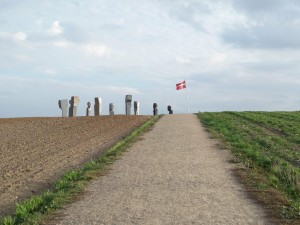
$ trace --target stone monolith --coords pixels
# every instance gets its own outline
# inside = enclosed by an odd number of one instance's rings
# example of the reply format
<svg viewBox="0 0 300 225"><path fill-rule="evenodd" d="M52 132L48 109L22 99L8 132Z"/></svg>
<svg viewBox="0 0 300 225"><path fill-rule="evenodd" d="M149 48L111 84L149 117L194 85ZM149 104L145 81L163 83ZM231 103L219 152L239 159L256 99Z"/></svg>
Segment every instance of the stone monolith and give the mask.
<svg viewBox="0 0 300 225"><path fill-rule="evenodd" d="M102 107L102 99L99 97L95 97L94 113L95 116L99 116L101 115Z"/></svg>
<svg viewBox="0 0 300 225"><path fill-rule="evenodd" d="M125 109L126 115L130 115L131 113L131 107L132 95L126 95L125 100Z"/></svg>
<svg viewBox="0 0 300 225"><path fill-rule="evenodd" d="M69 116L72 117L76 117L77 115L77 107L79 103L80 100L78 96L72 96L70 102L69 100L70 105L69 110Z"/></svg>
<svg viewBox="0 0 300 225"><path fill-rule="evenodd" d="M59 107L62 111L62 117L68 117L68 99L62 99L64 100L60 100L58 101Z"/></svg>
<svg viewBox="0 0 300 225"><path fill-rule="evenodd" d="M158 115L158 108L156 107L158 107L157 103L153 103L153 114L154 116Z"/></svg>
<svg viewBox="0 0 300 225"><path fill-rule="evenodd" d="M138 101L134 101L134 113L135 115L139 115L139 102Z"/></svg>

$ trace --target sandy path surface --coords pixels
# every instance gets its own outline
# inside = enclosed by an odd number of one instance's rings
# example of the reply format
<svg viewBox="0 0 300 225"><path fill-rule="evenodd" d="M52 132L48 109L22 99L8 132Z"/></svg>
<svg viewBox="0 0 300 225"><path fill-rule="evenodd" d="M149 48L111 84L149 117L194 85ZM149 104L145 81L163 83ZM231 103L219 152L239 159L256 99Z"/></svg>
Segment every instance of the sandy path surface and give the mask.
<svg viewBox="0 0 300 225"><path fill-rule="evenodd" d="M60 211L51 223L56 224L162 224L215 224L229 225L268 224L264 219L265 215L260 207L252 202L246 195L242 187L231 174L231 169L234 165L230 164L224 152L218 149L215 142L210 139L195 115L166 115L159 121L151 131L143 135L142 140L137 142L123 155L121 159L115 162L108 173L91 184L81 199Z"/></svg>

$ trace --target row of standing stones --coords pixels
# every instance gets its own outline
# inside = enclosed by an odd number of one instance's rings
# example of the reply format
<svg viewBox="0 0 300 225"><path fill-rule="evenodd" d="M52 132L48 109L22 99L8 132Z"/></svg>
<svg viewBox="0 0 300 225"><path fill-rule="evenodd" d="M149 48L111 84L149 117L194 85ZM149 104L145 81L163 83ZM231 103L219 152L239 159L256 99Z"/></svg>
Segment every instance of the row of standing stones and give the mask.
<svg viewBox="0 0 300 225"><path fill-rule="evenodd" d="M70 101L67 100L69 99L63 99L58 101L59 107L62 111L62 117L76 117L77 113L77 107L79 103L80 100L78 96L72 96ZM102 107L102 99L99 97L95 97L94 100L95 100L94 109L94 114L95 116L99 116L101 115ZM125 100L125 111L126 115L130 115L131 113L131 109L132 95L126 95ZM90 116L92 115L91 102L87 102L86 116ZM134 115L139 115L139 103L138 101L134 101ZM153 103L153 115L158 115L158 107L157 103ZM109 113L110 115L114 115L114 104L110 102L109 107ZM169 112L169 114L173 114L173 111L170 105L167 108Z"/></svg>

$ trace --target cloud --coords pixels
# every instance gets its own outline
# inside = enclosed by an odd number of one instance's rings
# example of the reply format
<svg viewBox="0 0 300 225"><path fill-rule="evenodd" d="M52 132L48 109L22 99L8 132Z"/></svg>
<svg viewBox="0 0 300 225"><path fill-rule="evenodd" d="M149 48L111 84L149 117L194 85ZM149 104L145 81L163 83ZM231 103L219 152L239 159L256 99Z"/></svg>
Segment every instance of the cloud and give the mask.
<svg viewBox="0 0 300 225"><path fill-rule="evenodd" d="M84 51L89 55L95 56L99 57L108 56L111 54L111 50L108 46L99 44L87 44L83 46Z"/></svg>
<svg viewBox="0 0 300 225"><path fill-rule="evenodd" d="M27 38L27 34L23 32L18 32L14 34L13 35L14 40L19 41L25 41Z"/></svg>
<svg viewBox="0 0 300 225"><path fill-rule="evenodd" d="M55 20L52 24L52 26L48 31L48 33L52 36L56 36L63 33L63 29L64 30L62 26L61 28L60 22L56 20L56 22Z"/></svg>
<svg viewBox="0 0 300 225"><path fill-rule="evenodd" d="M276 10L286 6L284 5L290 2L290 0L262 0L264 1L259 0L243 1L237 0L233 0L233 6L238 9L245 11L243 12L252 13L264 13Z"/></svg>
<svg viewBox="0 0 300 225"><path fill-rule="evenodd" d="M107 87L103 87L102 89L108 92L112 92L122 94L124 95L129 94L140 94L140 91L138 89L134 88L127 87L113 86L105 86Z"/></svg>
<svg viewBox="0 0 300 225"><path fill-rule="evenodd" d="M260 19L269 16L276 18L285 17L287 18L291 16L295 16L299 16L293 13L298 12L299 12L300 4L299 0L263 0L265 1L257 0L246 1L236 0L232 0L232 4L235 9L240 12L245 13L245 14L253 19Z"/></svg>
<svg viewBox="0 0 300 225"><path fill-rule="evenodd" d="M14 33L4 32L0 32L0 38L12 41L21 42L26 41L28 36L25 32L18 32Z"/></svg>
<svg viewBox="0 0 300 225"><path fill-rule="evenodd" d="M177 64L182 65L190 65L191 64L191 60L187 58L181 57L176 57L176 60Z"/></svg>
<svg viewBox="0 0 300 225"><path fill-rule="evenodd" d="M164 5L170 8L169 12L172 17L188 25L194 29L198 31L202 31L204 30L202 20L203 16L209 15L211 13L211 9L206 1L175 1L175 5L172 1L172 5L170 5L168 1L168 3L163 2Z"/></svg>
<svg viewBox="0 0 300 225"><path fill-rule="evenodd" d="M239 13L235 12L230 4L230 0L222 0L224 1L217 0L211 1L207 0L197 1L198 0L181 1L175 0L174 2L169 1L162 3L168 9L168 13L170 16L178 21L180 25L185 25L195 30L196 32L206 34L212 34L219 33L225 28L235 26L238 24L244 24L244 15Z"/></svg>
<svg viewBox="0 0 300 225"><path fill-rule="evenodd" d="M18 54L14 54L16 55L12 55L13 58L21 62L23 62L28 63L33 61L34 60L30 57L26 55Z"/></svg>
<svg viewBox="0 0 300 225"><path fill-rule="evenodd" d="M57 71L53 69L47 68L43 70L43 72L50 76L55 76L57 73Z"/></svg>
<svg viewBox="0 0 300 225"><path fill-rule="evenodd" d="M300 39L298 38L300 34L300 20L299 16L300 10L300 2L292 0L267 0L263 1L257 0L246 1L232 0L232 6L236 13L245 16L244 23L225 28L221 33L221 37L224 42L227 43L233 44L238 47L245 48L270 49L296 48L300 48Z"/></svg>
<svg viewBox="0 0 300 225"><path fill-rule="evenodd" d="M298 38L300 34L300 21L296 22L291 21L279 23L275 22L268 21L261 24L253 25L248 26L250 27L239 26L232 29L228 29L223 32L221 36L224 41L235 45L239 47L248 48L259 48L263 49L270 48L276 49L281 48L300 48L300 39Z"/></svg>
<svg viewBox="0 0 300 225"><path fill-rule="evenodd" d="M54 40L52 44L57 47L63 48L67 48L72 46L74 44L66 40Z"/></svg>
<svg viewBox="0 0 300 225"><path fill-rule="evenodd" d="M84 53L86 56L105 57L110 57L112 52L112 49L106 45L98 43L75 43L67 40L61 39L63 40L54 40L52 43L52 45L59 48L72 49L76 51L80 51Z"/></svg>

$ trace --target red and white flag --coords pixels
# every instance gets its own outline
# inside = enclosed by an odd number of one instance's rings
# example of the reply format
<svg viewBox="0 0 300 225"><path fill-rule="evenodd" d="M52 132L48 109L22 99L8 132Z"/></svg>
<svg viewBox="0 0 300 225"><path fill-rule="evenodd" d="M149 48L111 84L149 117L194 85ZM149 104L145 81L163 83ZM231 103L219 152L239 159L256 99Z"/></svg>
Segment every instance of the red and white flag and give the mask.
<svg viewBox="0 0 300 225"><path fill-rule="evenodd" d="M176 90L181 90L186 88L186 81L185 80L180 83L176 84Z"/></svg>

